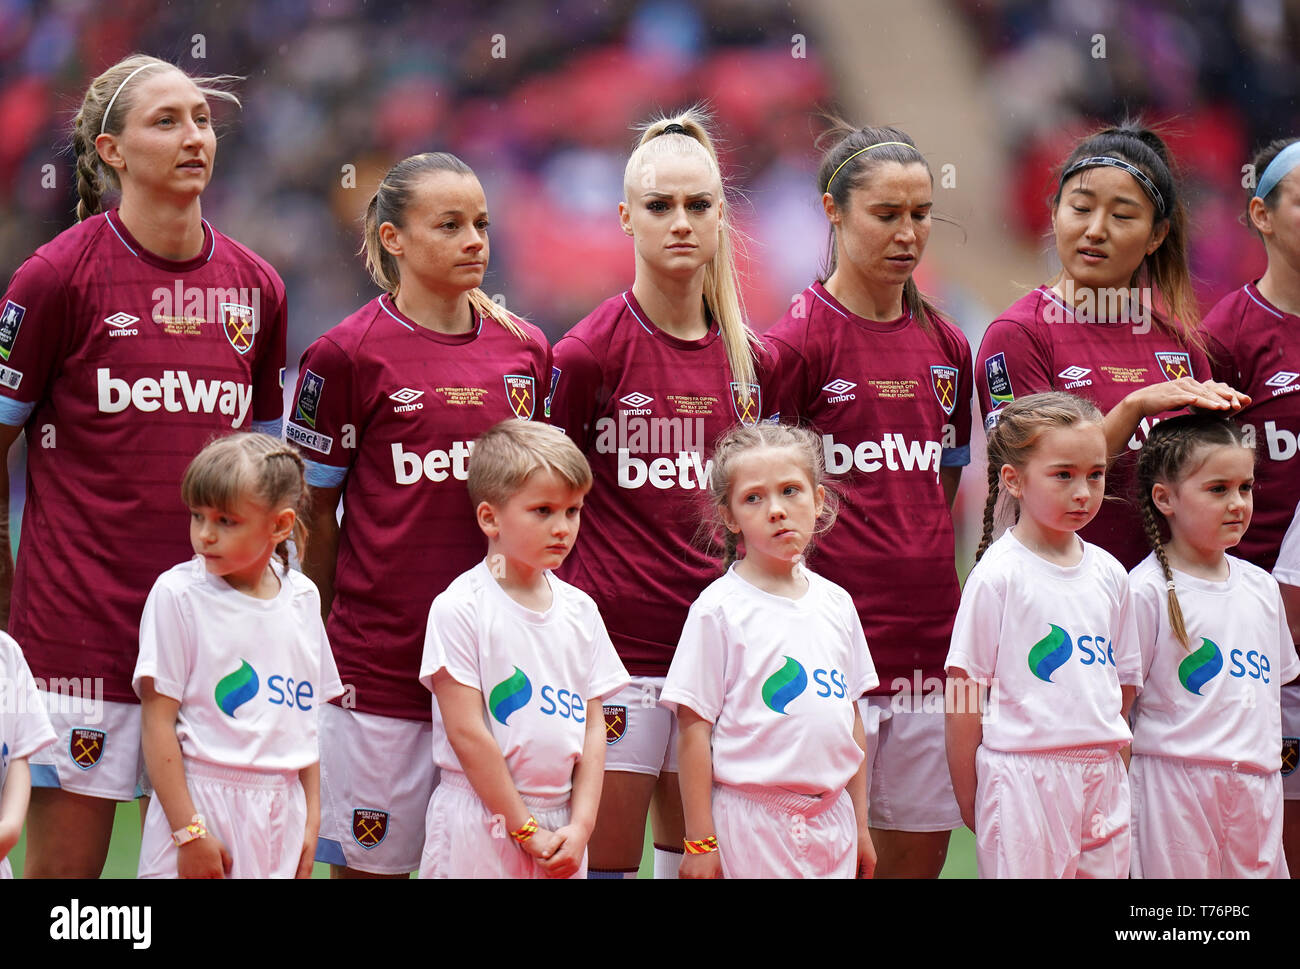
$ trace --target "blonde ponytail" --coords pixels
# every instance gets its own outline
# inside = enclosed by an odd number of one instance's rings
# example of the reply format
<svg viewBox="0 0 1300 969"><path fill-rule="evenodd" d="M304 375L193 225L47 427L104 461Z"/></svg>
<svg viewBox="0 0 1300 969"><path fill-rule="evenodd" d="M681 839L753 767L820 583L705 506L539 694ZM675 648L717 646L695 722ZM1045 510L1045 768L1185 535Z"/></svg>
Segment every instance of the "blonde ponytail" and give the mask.
<svg viewBox="0 0 1300 969"><path fill-rule="evenodd" d="M391 295L396 296L400 287L400 271L395 257L385 249L380 238L379 228L386 222L402 227L417 182L429 173L445 171L473 177L473 170L455 155L445 152L430 152L409 157L395 164L387 173L369 202L365 216L363 241L359 254L364 255L367 269L375 283ZM518 319L476 287L468 293L469 303L474 312L491 318L524 342L529 339Z"/></svg>
<svg viewBox="0 0 1300 969"><path fill-rule="evenodd" d="M757 336L746 323L743 301L737 279L735 243L738 236L730 218L731 205L722 206L718 249L705 271L703 294L708 311L718 323L733 379L737 384L741 399L748 403L758 383L755 359L760 343ZM630 201L630 189L639 178L643 166L655 155L703 153L725 197L726 187L722 178L714 144L708 129L711 118L701 106L694 106L672 117L660 117L642 126L642 134L626 165L624 180L625 199Z"/></svg>

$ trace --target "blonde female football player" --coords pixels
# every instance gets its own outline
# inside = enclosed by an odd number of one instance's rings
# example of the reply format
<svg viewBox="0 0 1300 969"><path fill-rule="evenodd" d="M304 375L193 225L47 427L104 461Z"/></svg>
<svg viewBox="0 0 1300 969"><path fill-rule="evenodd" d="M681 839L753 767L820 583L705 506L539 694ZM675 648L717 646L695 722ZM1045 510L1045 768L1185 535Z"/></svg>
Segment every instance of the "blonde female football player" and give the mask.
<svg viewBox="0 0 1300 969"><path fill-rule="evenodd" d="M1129 574L1143 664L1143 689L1133 713L1133 876L1163 878L1288 877L1282 846L1283 802L1279 740L1281 733L1280 687L1300 673L1277 582L1258 566L1226 554L1244 536L1252 518L1255 455L1232 420L1212 415L1192 415L1165 420L1151 432L1139 458L1138 475L1144 521L1153 552Z"/></svg>
<svg viewBox="0 0 1300 969"><path fill-rule="evenodd" d="M871 877L876 857L867 823L864 732L857 702L878 680L852 599L845 590L803 567L803 555L817 533L829 528L835 513L824 486L821 441L812 431L767 423L731 431L718 443L709 486L713 514L725 528L725 572L692 605L661 696L678 714L680 776L687 831L680 877Z"/></svg>
<svg viewBox="0 0 1300 969"><path fill-rule="evenodd" d="M303 550L306 537L300 515L307 500L302 461L295 449L266 434L224 436L202 450L185 473L180 492L192 518L189 531L194 557L160 575L145 605L134 682L142 703L142 743L154 794L145 819L139 863L139 877L310 877L319 825L318 708L343 691L320 617L319 596L311 581L287 565L289 537Z"/></svg>
<svg viewBox="0 0 1300 969"><path fill-rule="evenodd" d="M704 114L695 109L648 123L626 166L619 220L633 242L636 270L632 288L604 302L557 343L550 416L579 445L591 464L595 483L586 505L584 540L567 560L560 575L595 598L619 655L633 678L631 686L605 703L608 747L601 810L590 844L590 877L633 877L639 866L652 799L656 875L673 878L681 858L681 801L677 787L675 719L657 699L690 604L715 574L707 554L693 543L698 518L694 500L707 486L706 468L714 440L734 423L750 424L771 414L770 359L745 323L736 279L730 205Z"/></svg>
<svg viewBox="0 0 1300 969"><path fill-rule="evenodd" d="M1263 243L1268 265L1262 277L1225 296L1206 316L1204 325L1215 378L1236 385L1253 399L1238 418L1244 432L1254 436L1258 455L1252 524L1234 554L1268 571L1279 561L1279 549L1300 499L1300 478L1293 441L1300 432L1300 277L1300 140L1287 138L1274 140L1255 154L1251 162L1257 179L1248 194L1245 223ZM1300 724L1300 685L1286 684L1282 690L1284 752L1283 785L1286 801L1284 835L1289 870L1300 873L1300 773L1296 773ZM1300 627L1300 610L1296 608L1292 626Z"/></svg>
<svg viewBox="0 0 1300 969"><path fill-rule="evenodd" d="M940 675L960 594L955 565L951 507L969 451L971 427L971 353L966 338L918 290L913 276L924 254L932 225L933 177L925 160L905 131L886 127L854 128L840 121L830 133L833 143L822 157L818 178L832 239L826 277L798 295L785 317L764 335L781 357L781 415L806 420L822 435L829 469L845 474L845 509L838 528L817 547L812 566L851 592L885 687L861 703L871 760L868 766L873 841L879 854L878 876L937 877L945 860L950 831L962 823L947 773L941 712L922 710L920 702L892 685Z"/></svg>
<svg viewBox="0 0 1300 969"><path fill-rule="evenodd" d="M193 78L164 60L137 54L114 64L91 83L73 123L79 222L36 251L15 273L0 305L0 453L27 428L28 480L16 569L0 554L0 609L39 681L82 686L81 695L44 694L60 742L33 756L26 864L28 876L97 877L105 863L117 802L138 797L142 769L138 701L131 685L141 613L152 580L187 554L184 512L172 492L192 457L215 435L253 428L280 434L286 317L283 283L271 266L202 218L201 197L212 176L217 146L210 100L238 101L224 89L231 78ZM121 193L114 207L105 196L112 188ZM102 683L102 705L91 685Z"/></svg>
<svg viewBox="0 0 1300 969"><path fill-rule="evenodd" d="M507 418L541 419L551 371L550 347L541 331L498 305L479 289L489 261L488 210L483 188L468 165L452 154L433 152L405 158L388 171L368 205L364 247L371 275L384 292L319 338L304 354L286 436L303 450L313 499L311 548L303 567L321 589L330 640L349 696L322 710L322 821L319 860L331 864L334 876L405 877L420 866L427 807L438 778L431 757L431 705L418 676L428 610L435 596L482 557L483 537L468 510L467 468L471 445L479 433Z"/></svg>
<svg viewBox="0 0 1300 969"><path fill-rule="evenodd" d="M1030 395L1005 406L988 442L989 495L976 565L965 583L948 656L947 744L953 786L965 821L975 832L979 877L1127 877L1130 857L1130 788L1122 754L1132 738L1125 717L1142 678L1126 572L1111 555L1076 534L1096 516L1104 493L1107 455L1102 416L1092 403L1062 392ZM995 510L1003 492L1017 513L1014 526L992 543Z"/></svg>

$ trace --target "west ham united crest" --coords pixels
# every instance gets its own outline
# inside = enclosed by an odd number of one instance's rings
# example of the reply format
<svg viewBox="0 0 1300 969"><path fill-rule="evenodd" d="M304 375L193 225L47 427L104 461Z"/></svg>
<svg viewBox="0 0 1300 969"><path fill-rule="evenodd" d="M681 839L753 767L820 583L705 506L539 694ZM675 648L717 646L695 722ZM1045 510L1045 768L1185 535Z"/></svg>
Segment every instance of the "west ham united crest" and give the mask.
<svg viewBox="0 0 1300 969"><path fill-rule="evenodd" d="M352 832L355 841L362 847L368 850L374 848L386 838L389 813L385 811L358 808L353 811Z"/></svg>
<svg viewBox="0 0 1300 969"><path fill-rule="evenodd" d="M1284 777L1294 772L1300 760L1300 738L1292 737L1283 737L1281 755L1282 762L1281 773Z"/></svg>
<svg viewBox="0 0 1300 969"><path fill-rule="evenodd" d="M933 365L930 367L932 387L941 406L947 415L951 416L955 408L957 393L957 382L958 370L954 367L942 365Z"/></svg>
<svg viewBox="0 0 1300 969"><path fill-rule="evenodd" d="M242 355L247 353L252 347L256 329L255 322L255 313L253 307L234 303L220 303L222 329L232 347Z"/></svg>
<svg viewBox="0 0 1300 969"><path fill-rule="evenodd" d="M606 742L610 745L618 742L624 735L627 725L627 707L623 705L604 705L603 710L606 732Z"/></svg>
<svg viewBox="0 0 1300 969"><path fill-rule="evenodd" d="M533 376L513 375L506 375L504 378L507 397L510 406L516 417L526 420L532 419L535 407L534 380Z"/></svg>
<svg viewBox="0 0 1300 969"><path fill-rule="evenodd" d="M1190 354L1185 352L1156 352L1155 356L1166 379L1171 381L1184 377L1192 376Z"/></svg>
<svg viewBox="0 0 1300 969"><path fill-rule="evenodd" d="M101 730L86 728L73 728L70 735L69 753L74 763L82 770L88 770L96 765L102 759L106 738L106 732Z"/></svg>
<svg viewBox="0 0 1300 969"><path fill-rule="evenodd" d="M755 383L742 384L732 381L730 386L733 409L741 423L748 426L756 423L761 415L761 387ZM743 390L744 386L748 388L748 400L744 399Z"/></svg>

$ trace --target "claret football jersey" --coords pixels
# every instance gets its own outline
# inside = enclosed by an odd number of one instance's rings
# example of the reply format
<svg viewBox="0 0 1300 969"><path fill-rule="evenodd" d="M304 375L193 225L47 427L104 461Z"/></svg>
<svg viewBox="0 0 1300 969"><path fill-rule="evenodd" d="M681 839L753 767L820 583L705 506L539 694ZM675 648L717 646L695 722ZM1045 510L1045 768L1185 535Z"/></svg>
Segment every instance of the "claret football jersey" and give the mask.
<svg viewBox="0 0 1300 969"><path fill-rule="evenodd" d="M25 426L28 446L27 491L8 631L20 641L36 678L102 677L105 699L137 703L131 686L142 606L157 575L191 556L187 511L180 499L180 484L187 464L209 440L231 432L258 429L279 435L286 317L284 284L265 260L205 224L203 246L195 258L179 262L160 258L142 247L112 210L72 227L35 252L15 273L0 305L0 423Z"/></svg>
<svg viewBox="0 0 1300 969"><path fill-rule="evenodd" d="M745 392L731 372L717 323L702 340L680 340L657 328L629 291L605 301L557 342L550 413L552 423L564 430L588 456L595 482L583 509L581 534L559 574L594 598L624 665L632 676L665 676L691 602L721 571L721 559L708 551L708 481L714 443L729 427L770 417L774 409L768 384L772 360L764 350L757 359L759 381Z"/></svg>
<svg viewBox="0 0 1300 969"><path fill-rule="evenodd" d="M1250 527L1233 553L1269 571L1274 567L1280 545L1300 501L1300 394L1300 318L1280 310L1265 299L1255 284L1247 284L1223 299L1204 319L1214 377L1251 396L1252 403L1235 416L1247 439L1256 449L1254 508Z"/></svg>
<svg viewBox="0 0 1300 969"><path fill-rule="evenodd" d="M318 339L303 355L294 402L286 424L286 437L298 446L308 463L308 483L318 487L342 487L343 513L328 634L343 683L353 691L344 698L360 712L418 720L430 720L429 696L418 677L429 607L450 582L482 558L488 543L477 523L466 485L472 443L481 432L506 419L542 419L551 369L551 351L540 329L521 321L527 338L523 340L489 317L475 316L474 330L461 334L438 334L405 317L387 294L371 301Z"/></svg>
<svg viewBox="0 0 1300 969"><path fill-rule="evenodd" d="M953 522L940 477L940 469L968 464L971 427L971 356L968 342L955 325L935 319L927 333L908 313L893 321L872 321L853 314L817 282L795 299L784 318L765 334L780 359L781 417L808 421L821 438L828 475L843 498L839 518L829 532L819 537L808 559L811 567L852 595L880 678L879 693L927 689L924 681L941 682L949 635L960 598L955 559Z"/></svg>
<svg viewBox="0 0 1300 969"><path fill-rule="evenodd" d="M988 428L995 422L998 409L1015 398L1046 391L1065 391L1093 401L1104 415L1134 391L1152 383L1190 376L1202 381L1210 378L1209 362L1203 353L1179 341L1150 319L1100 321L1072 309L1053 291L1044 285L1015 302L990 325L981 344L976 365L977 397ZM1136 494L1137 455L1152 427L1171 412L1143 418L1124 451L1107 470L1106 499L1096 517L1078 534L1108 551L1130 570L1149 553Z"/></svg>

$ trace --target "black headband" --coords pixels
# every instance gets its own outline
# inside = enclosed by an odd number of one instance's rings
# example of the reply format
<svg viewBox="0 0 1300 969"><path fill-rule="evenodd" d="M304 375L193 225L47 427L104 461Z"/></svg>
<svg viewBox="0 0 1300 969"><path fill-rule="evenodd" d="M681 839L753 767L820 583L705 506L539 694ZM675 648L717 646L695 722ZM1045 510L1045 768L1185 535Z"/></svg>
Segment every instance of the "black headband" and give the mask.
<svg viewBox="0 0 1300 969"><path fill-rule="evenodd" d="M1154 204L1158 218L1164 218L1167 214L1163 196L1150 178L1138 168L1125 160L1109 156L1093 156L1080 159L1062 173L1060 184L1063 186L1070 176L1081 170L1101 166L1118 168L1132 175L1142 186Z"/></svg>

